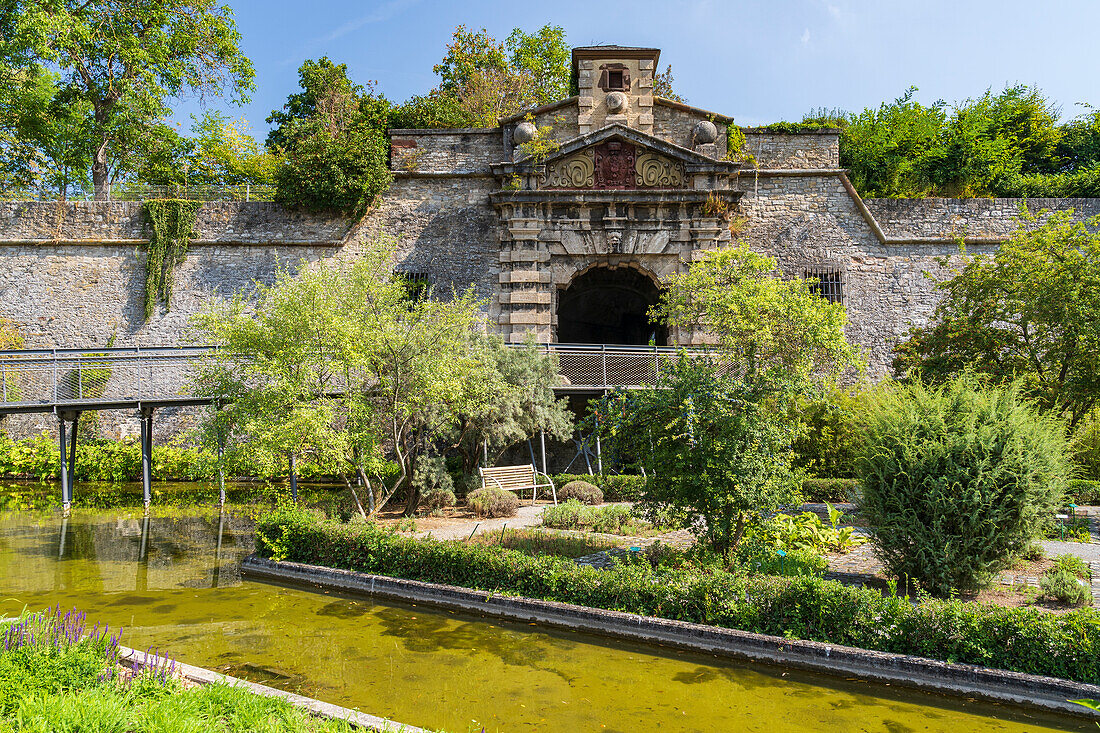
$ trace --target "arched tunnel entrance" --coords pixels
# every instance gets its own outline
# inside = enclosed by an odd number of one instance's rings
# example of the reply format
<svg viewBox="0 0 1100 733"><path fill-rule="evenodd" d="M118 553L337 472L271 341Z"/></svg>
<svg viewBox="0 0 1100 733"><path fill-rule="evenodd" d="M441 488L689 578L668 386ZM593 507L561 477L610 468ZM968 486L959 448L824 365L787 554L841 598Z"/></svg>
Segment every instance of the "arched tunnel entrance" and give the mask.
<svg viewBox="0 0 1100 733"><path fill-rule="evenodd" d="M557 319L557 342L562 343L584 343L642 345L652 343L662 346L667 344L667 330L663 325L650 321L648 309L659 301L660 290L651 278L632 268L596 267L574 278L568 287L559 291Z"/></svg>

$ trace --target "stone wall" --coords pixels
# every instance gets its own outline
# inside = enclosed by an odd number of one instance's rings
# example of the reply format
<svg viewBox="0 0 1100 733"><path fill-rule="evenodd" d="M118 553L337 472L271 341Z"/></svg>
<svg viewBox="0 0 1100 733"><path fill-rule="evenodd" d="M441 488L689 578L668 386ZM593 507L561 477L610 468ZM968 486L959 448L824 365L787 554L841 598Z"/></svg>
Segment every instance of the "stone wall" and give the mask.
<svg viewBox="0 0 1100 733"><path fill-rule="evenodd" d="M865 199L864 202L890 239L917 239L931 237L1005 237L1016 231L1021 205L1025 205L1032 214L1044 209L1053 210L1074 209L1079 219L1100 215L1100 199L1060 199L1040 198L1027 200L974 198L968 199L927 198L923 199Z"/></svg>
<svg viewBox="0 0 1100 733"><path fill-rule="evenodd" d="M148 239L149 233L141 202L24 202L0 202L0 247L24 243L46 244L52 242L132 242ZM260 202L208 202L201 205L196 215L196 242L201 243L302 243L319 244L340 242L348 233L352 222L346 218L289 210L277 204Z"/></svg>
<svg viewBox="0 0 1100 733"><path fill-rule="evenodd" d="M692 134L695 125L702 121L711 120L715 123L718 133L715 158L723 159L726 154L726 129L728 118L718 115L710 114L696 108L657 98L654 107L654 135L666 141L689 149L693 148Z"/></svg>
<svg viewBox="0 0 1100 733"><path fill-rule="evenodd" d="M822 169L839 167L839 131L831 129L793 134L775 133L756 128L742 128L746 141L743 151L753 155L759 168L764 169Z"/></svg>
<svg viewBox="0 0 1100 733"><path fill-rule="evenodd" d="M506 159L501 131L497 128L470 128L457 130L390 130L391 152L391 170L424 173L488 173L489 165Z"/></svg>

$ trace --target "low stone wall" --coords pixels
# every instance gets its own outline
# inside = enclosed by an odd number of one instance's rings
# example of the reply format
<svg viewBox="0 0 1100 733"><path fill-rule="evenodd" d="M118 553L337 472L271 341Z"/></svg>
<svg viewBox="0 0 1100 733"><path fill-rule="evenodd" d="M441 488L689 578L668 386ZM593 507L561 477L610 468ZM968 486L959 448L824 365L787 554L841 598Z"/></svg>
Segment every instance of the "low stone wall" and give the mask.
<svg viewBox="0 0 1100 733"><path fill-rule="evenodd" d="M418 602L526 623L536 623L655 644L832 675L856 676L875 682L1023 706L1096 719L1100 715L1067 700L1100 697L1100 686L1058 679L809 641L793 640L730 629L520 597L507 597L489 592L288 562L277 562L250 555L242 564L242 576L313 588Z"/></svg>
<svg viewBox="0 0 1100 733"><path fill-rule="evenodd" d="M394 129L388 132L391 143L391 169L395 171L460 174L465 173L488 173L490 164L506 159L502 133L496 128L471 128L451 130L416 130Z"/></svg>
<svg viewBox="0 0 1100 733"><path fill-rule="evenodd" d="M827 129L795 133L776 133L756 128L742 128L746 140L743 150L753 155L759 168L764 169L823 169L839 167L839 130Z"/></svg>

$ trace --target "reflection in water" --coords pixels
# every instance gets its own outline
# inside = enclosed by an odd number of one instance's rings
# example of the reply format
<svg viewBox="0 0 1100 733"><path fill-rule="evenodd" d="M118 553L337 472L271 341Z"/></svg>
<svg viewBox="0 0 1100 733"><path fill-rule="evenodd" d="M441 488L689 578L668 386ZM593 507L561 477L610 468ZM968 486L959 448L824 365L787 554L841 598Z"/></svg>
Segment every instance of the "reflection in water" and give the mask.
<svg viewBox="0 0 1100 733"><path fill-rule="evenodd" d="M197 509L191 517L156 505L148 516L137 510L74 510L71 520L55 512L0 512L0 614L59 603L84 609L95 620L125 627L123 643L140 648L157 646L186 661L413 724L462 732L484 725L487 731L813 731L1025 731L1090 729L1072 720L1028 717L1019 712L764 667L732 664L707 656L616 642L569 632L501 622L414 606L388 605L240 580L238 561L253 550L250 524L228 511Z"/></svg>

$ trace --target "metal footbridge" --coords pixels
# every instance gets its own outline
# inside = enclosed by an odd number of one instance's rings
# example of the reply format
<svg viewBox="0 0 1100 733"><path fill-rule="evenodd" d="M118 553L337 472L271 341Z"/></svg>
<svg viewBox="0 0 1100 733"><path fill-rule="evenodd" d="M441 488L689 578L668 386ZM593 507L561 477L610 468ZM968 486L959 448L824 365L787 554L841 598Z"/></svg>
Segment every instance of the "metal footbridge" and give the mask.
<svg viewBox="0 0 1100 733"><path fill-rule="evenodd" d="M213 352L209 346L178 346L132 347L89 349L43 349L0 351L0 414L53 413L59 421L59 440L63 501L67 508L71 501L76 455L76 427L82 411L136 410L140 415L145 503L149 505L152 458L153 413L158 409L210 405L216 398L199 394L195 389L198 363ZM702 354L706 351L667 347L551 343L536 345L539 350L557 357L559 368L558 394L596 395L620 387L637 387L654 383L665 368L683 353Z"/></svg>

